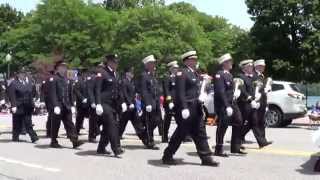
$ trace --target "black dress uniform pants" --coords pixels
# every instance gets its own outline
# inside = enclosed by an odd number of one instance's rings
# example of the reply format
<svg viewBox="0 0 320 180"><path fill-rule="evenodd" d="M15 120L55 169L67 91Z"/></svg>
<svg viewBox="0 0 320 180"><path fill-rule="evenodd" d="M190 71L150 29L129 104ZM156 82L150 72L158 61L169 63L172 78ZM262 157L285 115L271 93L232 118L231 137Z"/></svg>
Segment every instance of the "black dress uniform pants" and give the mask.
<svg viewBox="0 0 320 180"><path fill-rule="evenodd" d="M17 141L19 140L19 136L22 129L23 124L24 124L26 131L29 135L32 141L38 138L38 137L36 133L33 129L32 120L32 112L28 112L30 113L17 114L13 114L12 119L13 119L12 134L12 139L13 141Z"/></svg>
<svg viewBox="0 0 320 180"><path fill-rule="evenodd" d="M66 130L67 136L68 137L69 137L72 142L74 142L78 140L78 137L75 126L72 120L72 113L70 109L62 108L61 109L61 114L59 115L54 114L54 112L51 112L53 117L52 116L51 131L51 139L52 143L57 143L57 139L61 123L61 121L62 121Z"/></svg>
<svg viewBox="0 0 320 180"><path fill-rule="evenodd" d="M119 133L119 137L123 137L122 136L126 128L128 122L131 121L132 124L135 130L138 137L144 142L145 142L146 138L146 134L145 129L141 121L140 122L136 115L136 110L134 109L129 109L129 110L123 113L120 119Z"/></svg>
<svg viewBox="0 0 320 180"><path fill-rule="evenodd" d="M103 108L103 113L101 118L102 122L103 130L102 130L100 139L98 147L98 151L100 150L104 150L105 148L108 144L110 141L112 151L116 154L118 154L120 144L119 143L120 141L118 129L119 127L117 119L117 113L115 109L112 107L115 107L108 104L102 104Z"/></svg>
<svg viewBox="0 0 320 180"><path fill-rule="evenodd" d="M211 151L208 144L205 123L203 120L202 115L202 108L200 103L194 102L187 105L190 112L190 117L187 119L183 119L181 113L182 108L177 108L177 112L181 112L177 114L177 127L172 136L170 140L167 148L165 149L164 154L165 157L172 157L176 152L183 141L185 139L186 135L190 135L192 138L196 146L197 152L199 156L202 160L209 158L210 158L211 152Z"/></svg>
<svg viewBox="0 0 320 180"><path fill-rule="evenodd" d="M267 105L265 103L264 105L260 105L262 106L258 109L257 115L258 119L258 126L260 130L261 134L262 137L266 138L266 134L265 132L266 126L265 117Z"/></svg>
<svg viewBox="0 0 320 180"><path fill-rule="evenodd" d="M173 108L171 111L169 108L170 107L165 107L165 115L163 123L163 131L162 140L164 141L168 141L168 135L171 123L172 117L176 116L175 115Z"/></svg>
<svg viewBox="0 0 320 180"><path fill-rule="evenodd" d="M152 107L152 112L150 112L150 113L144 110L143 116L145 128L146 133L147 137L147 141L150 146L154 145L154 131L157 126L159 128L159 132L161 131L160 129L162 125L161 118L161 114L160 105L161 104L157 103L156 107Z"/></svg>
<svg viewBox="0 0 320 180"><path fill-rule="evenodd" d="M77 107L76 122L76 130L79 135L81 128L83 128L84 119L89 117L89 108L85 108L77 106L79 107Z"/></svg>
<svg viewBox="0 0 320 180"><path fill-rule="evenodd" d="M99 129L98 122L99 117L96 113L96 110L90 107L89 112L89 133L88 138L91 139L95 139L98 134Z"/></svg>
<svg viewBox="0 0 320 180"><path fill-rule="evenodd" d="M231 151L233 151L237 152L240 150L241 140L241 128L243 123L242 116L240 112L239 108L236 104L232 106L233 111L233 115L229 118L226 113L226 109L221 107L217 108L216 109L218 120L216 134L216 145L215 149L216 153L223 153L223 149L224 139L228 126L230 125L232 126L231 147Z"/></svg>
<svg viewBox="0 0 320 180"><path fill-rule="evenodd" d="M51 137L51 127L52 123L53 113L50 111L48 111L48 113L46 125L46 131L47 137Z"/></svg>
<svg viewBox="0 0 320 180"><path fill-rule="evenodd" d="M266 137L263 137L262 133L259 127L258 126L258 115L257 110L253 109L249 103L246 104L240 105L239 104L240 109L243 119L244 123L243 127L241 131L241 139L244 139L247 132L248 132L251 130L252 130L255 137L259 146L264 146L267 142L265 138ZM244 122L247 121L247 123Z"/></svg>

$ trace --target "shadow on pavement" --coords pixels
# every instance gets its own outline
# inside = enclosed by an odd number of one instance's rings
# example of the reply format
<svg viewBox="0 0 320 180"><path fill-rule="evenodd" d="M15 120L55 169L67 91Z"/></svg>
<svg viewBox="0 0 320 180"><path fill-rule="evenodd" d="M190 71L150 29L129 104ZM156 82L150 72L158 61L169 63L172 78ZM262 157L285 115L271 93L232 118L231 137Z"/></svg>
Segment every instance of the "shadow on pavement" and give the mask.
<svg viewBox="0 0 320 180"><path fill-rule="evenodd" d="M307 175L319 175L320 173L320 172L314 172L314 167L318 159L320 160L320 157L318 156L312 155L314 156L311 156L309 160L300 166L300 169L297 169L296 171L302 174Z"/></svg>
<svg viewBox="0 0 320 180"><path fill-rule="evenodd" d="M122 148L130 150L145 150L146 149L144 145L123 145Z"/></svg>
<svg viewBox="0 0 320 180"><path fill-rule="evenodd" d="M40 144L42 145L38 144L34 146L35 148L42 149L74 149L71 147L62 146L62 148L51 148L49 144Z"/></svg>
<svg viewBox="0 0 320 180"><path fill-rule="evenodd" d="M81 156L109 156L107 155L97 154L97 151L95 150L89 150L85 151L80 151L75 153L76 155Z"/></svg>
<svg viewBox="0 0 320 180"><path fill-rule="evenodd" d="M153 166L165 168L170 168L170 165L166 165L162 163L162 160L160 159L156 159L158 160L148 160L148 164ZM190 165L194 165L199 166L202 164L190 162L186 162L182 159L175 159L175 160L177 164L175 165L171 165L172 166Z"/></svg>

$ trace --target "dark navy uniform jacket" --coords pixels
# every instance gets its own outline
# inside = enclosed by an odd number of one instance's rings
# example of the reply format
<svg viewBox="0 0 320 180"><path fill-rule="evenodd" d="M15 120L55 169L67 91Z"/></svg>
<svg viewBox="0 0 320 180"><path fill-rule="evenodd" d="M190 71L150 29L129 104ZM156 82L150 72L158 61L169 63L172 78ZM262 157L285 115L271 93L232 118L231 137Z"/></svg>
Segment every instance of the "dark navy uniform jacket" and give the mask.
<svg viewBox="0 0 320 180"><path fill-rule="evenodd" d="M198 100L200 93L200 77L197 73L197 72L186 66L184 66L177 72L176 79L176 99L178 108L185 109L191 104L189 103L195 103L199 102Z"/></svg>
<svg viewBox="0 0 320 180"><path fill-rule="evenodd" d="M25 81L21 81L16 79L11 82L8 89L9 100L10 100L12 108L13 107L17 107L17 111L16 114L32 113L33 111L34 105L33 98L35 95L35 90L33 85L31 81L27 82Z"/></svg>
<svg viewBox="0 0 320 180"><path fill-rule="evenodd" d="M119 76L118 74L107 67L106 68L105 66L104 71L101 71L97 74L95 92L95 96L96 104L107 104L114 108L114 109L118 109L120 104L123 102L120 90L120 83Z"/></svg>
<svg viewBox="0 0 320 180"><path fill-rule="evenodd" d="M151 105L154 110L159 104L160 93L159 88L158 80L155 77L151 72L144 71L141 76L140 83L140 91L142 99L144 106L146 106Z"/></svg>
<svg viewBox="0 0 320 180"><path fill-rule="evenodd" d="M71 81L64 77L59 74L55 74L49 79L48 84L49 100L52 105L53 108L57 106L61 108L66 108L67 110L71 110L72 105L73 107L73 102L72 85Z"/></svg>
<svg viewBox="0 0 320 180"><path fill-rule="evenodd" d="M176 92L175 94L176 86L176 76L175 74L172 74L168 75L164 78L163 83L163 91L165 99L165 105L167 105L171 102L175 102L176 100ZM171 97L171 100L168 99L168 97Z"/></svg>
<svg viewBox="0 0 320 180"><path fill-rule="evenodd" d="M127 78L123 78L122 82L121 83L121 90L123 95L123 99L124 101L127 105L134 104L135 104L135 97L136 93L135 89L135 85L133 81L134 80L130 80Z"/></svg>
<svg viewBox="0 0 320 180"><path fill-rule="evenodd" d="M226 71L221 70L217 72L216 76L215 74L214 87L214 99L215 109L221 109L225 110L227 107L231 107L233 99L234 84L233 83L233 77L231 73Z"/></svg>
<svg viewBox="0 0 320 180"><path fill-rule="evenodd" d="M241 94L239 100L240 102L238 103L251 103L251 102L254 98L254 94L255 94L254 90L254 86L253 85L254 79L253 75L247 75L243 73L241 73L240 75L239 73L239 78L240 78L244 81L244 85L240 87L241 91Z"/></svg>

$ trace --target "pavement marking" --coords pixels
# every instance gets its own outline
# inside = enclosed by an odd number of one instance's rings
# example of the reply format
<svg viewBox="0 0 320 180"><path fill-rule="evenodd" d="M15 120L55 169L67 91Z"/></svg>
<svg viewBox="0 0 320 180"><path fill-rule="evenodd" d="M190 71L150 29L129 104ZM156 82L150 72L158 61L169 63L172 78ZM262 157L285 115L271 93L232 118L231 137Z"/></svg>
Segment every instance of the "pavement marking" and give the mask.
<svg viewBox="0 0 320 180"><path fill-rule="evenodd" d="M36 164L24 162L18 160L10 159L2 157L0 157L0 161L2 161L6 163L14 164L26 167L32 168L39 169L50 172L58 172L62 171L60 169L48 167Z"/></svg>
<svg viewBox="0 0 320 180"><path fill-rule="evenodd" d="M257 153L268 154L278 155L293 156L307 157L314 156L320 156L320 153L308 151L292 150L283 149L271 148L256 149L252 148L247 148L246 151L249 152Z"/></svg>

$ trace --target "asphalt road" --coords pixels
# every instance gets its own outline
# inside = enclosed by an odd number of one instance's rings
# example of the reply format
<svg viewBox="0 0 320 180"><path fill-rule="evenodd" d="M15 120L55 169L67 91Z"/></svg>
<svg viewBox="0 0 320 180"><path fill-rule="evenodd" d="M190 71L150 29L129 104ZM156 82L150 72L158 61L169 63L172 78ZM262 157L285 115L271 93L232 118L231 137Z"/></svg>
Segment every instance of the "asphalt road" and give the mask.
<svg viewBox="0 0 320 180"><path fill-rule="evenodd" d="M204 167L200 165L200 160L197 156L193 143L183 144L175 156L180 162L180 165L172 166L162 165L160 160L166 144L159 144L160 150L157 151L144 149L141 143L134 134L131 124L127 127L125 138L122 142L125 152L121 159L115 158L111 156L99 156L95 154L97 144L87 143L78 150L71 149L72 145L69 140L65 138L65 132L63 126L60 130L60 137L59 142L66 148L60 149L53 149L49 148L49 139L44 138L45 116L34 117L35 128L42 139L35 144L30 143L29 137L25 136L20 137L27 142L14 143L10 141L11 137L11 117L6 115L0 115L0 152L0 180L14 180L18 179L39 180L58 180L62 179L73 180L92 180L105 179L110 180L117 179L144 180L163 179L186 180L213 180L217 179L222 180L240 180L244 179L249 180L278 180L291 179L289 180L320 179L320 174L311 172L316 159L316 154L320 150L312 144L310 137L313 131L308 127L301 125L292 125L288 128L274 129L267 129L267 137L275 143L269 147L263 149L259 149L251 132L247 138L251 143L246 145L248 154L246 157L233 156L226 158L213 157L220 162L220 167L215 168L211 167ZM216 128L207 126L207 130L210 137L209 142L212 147L215 143L215 132ZM228 130L226 141L226 151L229 151L230 130ZM87 140L87 131L83 129L80 139ZM170 131L174 131L174 123ZM158 144L161 137L157 136Z"/></svg>

